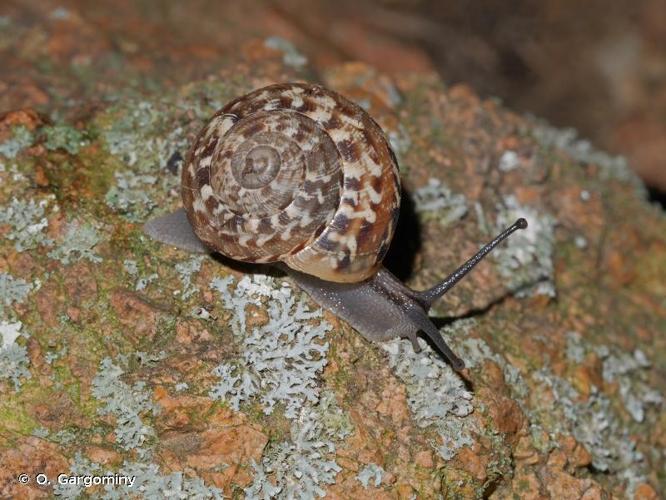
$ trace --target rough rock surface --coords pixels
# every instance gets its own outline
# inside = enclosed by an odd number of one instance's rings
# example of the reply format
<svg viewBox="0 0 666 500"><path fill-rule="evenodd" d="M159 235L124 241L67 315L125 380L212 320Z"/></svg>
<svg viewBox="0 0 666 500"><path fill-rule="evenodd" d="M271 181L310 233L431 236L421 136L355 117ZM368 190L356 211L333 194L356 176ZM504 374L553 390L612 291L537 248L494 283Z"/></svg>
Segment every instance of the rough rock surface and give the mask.
<svg viewBox="0 0 666 500"><path fill-rule="evenodd" d="M365 64L326 59L311 64L297 47L259 30L244 39L230 37L239 49L218 59L216 46L158 44L149 34L179 23L168 17L156 21L138 8L121 29L75 7L26 2L0 13L0 51L12 73L0 86L0 235L0 496L39 498L54 495L239 497L426 498L512 497L529 498L656 498L666 487L666 422L663 395L666 384L666 218L644 200L643 188L622 162L540 121L514 114L492 100L482 101L466 86L447 88L429 71L383 74ZM179 206L177 173L189 143L209 115L231 98L268 83L295 79L319 82L361 103L386 130L396 150L406 193L401 226L386 264L416 288L439 280L507 222L524 215L531 227L511 240L447 296L435 310L443 334L469 367L459 376L428 349L416 355L407 340L372 345L332 315L322 312L286 279L268 270L185 253L150 241L140 232L143 220ZM56 484L56 474L120 473L136 476L134 488ZM269 26L275 15L252 4L258 26ZM50 486L34 483L39 471L51 478ZM30 475L27 485L16 480L21 472Z"/></svg>

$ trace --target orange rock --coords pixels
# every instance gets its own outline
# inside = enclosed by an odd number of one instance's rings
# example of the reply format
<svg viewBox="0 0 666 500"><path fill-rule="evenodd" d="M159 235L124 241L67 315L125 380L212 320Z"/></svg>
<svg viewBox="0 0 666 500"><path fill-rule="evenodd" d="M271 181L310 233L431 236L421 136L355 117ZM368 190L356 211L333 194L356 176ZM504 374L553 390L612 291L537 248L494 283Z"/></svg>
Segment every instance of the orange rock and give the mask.
<svg viewBox="0 0 666 500"><path fill-rule="evenodd" d="M185 345L189 345L196 342L206 342L211 340L212 336L206 328L202 328L200 323L192 320L179 320L176 326L176 341L181 344Z"/></svg>
<svg viewBox="0 0 666 500"><path fill-rule="evenodd" d="M503 392L506 390L506 386L503 372L501 367L495 362L491 360L485 360L483 363L483 368L481 371L484 380L494 391Z"/></svg>
<svg viewBox="0 0 666 500"><path fill-rule="evenodd" d="M498 431L509 434L514 434L523 427L525 417L516 401L500 395L489 390L479 390L479 394L483 399L488 408L493 424Z"/></svg>
<svg viewBox="0 0 666 500"><path fill-rule="evenodd" d="M81 261L74 264L68 269L64 279L64 283L66 298L75 305L82 305L84 302L97 300L97 283L95 279L95 275L92 271L90 265L86 262Z"/></svg>
<svg viewBox="0 0 666 500"><path fill-rule="evenodd" d="M545 488L553 498L585 498L591 500L601 499L602 491L600 485L593 480L584 478L579 479L563 470L563 467L566 462L566 456L560 451L552 452L547 465L542 470L541 477Z"/></svg>
<svg viewBox="0 0 666 500"><path fill-rule="evenodd" d="M0 498L41 498L50 497L51 488L41 488L35 482L35 476L41 472L54 482L58 474L69 470L68 461L55 444L36 437L19 437L12 448L0 452ZM27 474L30 482L23 484L17 480L19 474Z"/></svg>
<svg viewBox="0 0 666 500"><path fill-rule="evenodd" d="M646 483L642 483L635 488L634 495L634 500L655 500L659 497L657 493L654 488L650 485Z"/></svg>
<svg viewBox="0 0 666 500"><path fill-rule="evenodd" d="M545 500L546 497L540 493L540 482L536 475L532 472L526 469L519 468L513 478L511 485L514 495L518 497L522 500Z"/></svg>
<svg viewBox="0 0 666 500"><path fill-rule="evenodd" d="M146 339L152 340L157 331L157 320L161 312L153 305L144 299L138 294L125 289L116 289L111 293L110 302L116 313L118 320L125 328L124 335L135 343L138 344Z"/></svg>
<svg viewBox="0 0 666 500"><path fill-rule="evenodd" d="M433 467L434 464L432 454L429 450L423 450L415 454L414 461L416 464L422 467L429 468Z"/></svg>
<svg viewBox="0 0 666 500"><path fill-rule="evenodd" d="M469 447L463 447L458 452L456 456L456 461L461 464L461 467L468 472L479 481L482 482L487 478L487 473L488 459L486 456L482 456L475 452Z"/></svg>
<svg viewBox="0 0 666 500"><path fill-rule="evenodd" d="M591 463L592 457L588 450L571 436L567 436L560 441L560 445L567 458L568 463L574 467L585 467Z"/></svg>
<svg viewBox="0 0 666 500"><path fill-rule="evenodd" d="M243 486L250 483L252 476L248 468L252 461L259 462L269 438L261 432L258 426L246 423L244 416L223 407L206 419L207 426L205 430L192 432L169 432L160 437L162 452L160 456L164 464L172 470L180 470L184 467L195 469L200 476L206 478L227 492L231 492L232 484ZM158 403L167 405L164 408L172 408L173 398L164 395L160 389ZM197 403L195 398L183 398L183 404L188 405Z"/></svg>
<svg viewBox="0 0 666 500"><path fill-rule="evenodd" d="M44 123L37 113L37 112L29 108L6 112L0 115L0 141L6 139L9 135L9 129L19 125L23 126L30 130L33 130Z"/></svg>
<svg viewBox="0 0 666 500"><path fill-rule="evenodd" d="M115 464L120 462L122 457L117 453L115 451L100 447L96 446L91 446L86 449L85 455L92 461L101 464L106 465L111 464Z"/></svg>
<svg viewBox="0 0 666 500"><path fill-rule="evenodd" d="M520 438L517 444L513 454L514 459L518 462L525 465L532 465L539 462L539 456L537 450L532 445L530 436L525 435Z"/></svg>

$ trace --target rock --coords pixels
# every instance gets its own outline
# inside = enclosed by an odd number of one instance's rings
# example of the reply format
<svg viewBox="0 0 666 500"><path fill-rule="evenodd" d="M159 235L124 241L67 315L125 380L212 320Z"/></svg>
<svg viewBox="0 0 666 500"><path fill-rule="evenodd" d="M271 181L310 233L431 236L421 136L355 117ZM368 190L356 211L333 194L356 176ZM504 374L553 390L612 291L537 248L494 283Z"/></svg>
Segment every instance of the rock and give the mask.
<svg viewBox="0 0 666 500"><path fill-rule="evenodd" d="M229 30L220 31L216 13L174 5L172 15L154 18L132 7L123 26L93 22L88 8L74 3L52 15L13 4L7 18L0 12L0 45L11 73L0 81L0 108L16 108L0 118L0 347L0 496L28 497L51 496L54 490L15 483L20 471L133 470L144 489L160 496L264 495L295 496L293 486L334 498L491 497L554 498L657 497L663 485L664 404L666 348L663 332L665 216L645 201L642 185L620 161L576 142L570 134L479 97L469 85L444 86L424 53L418 52L410 72L400 70L416 49L406 46L391 63L353 62L305 32L287 16L258 2L227 9ZM340 319L316 307L289 279L267 268L187 253L149 240L141 231L145 219L180 207L178 169L202 123L222 104L258 86L289 80L313 81L338 90L367 108L388 134L400 164L404 195L400 227L385 264L417 289L443 278L508 222L524 215L531 226L502 246L433 308L443 335L468 366L462 375L454 372L426 345L416 354L408 342L369 343ZM356 26L339 45L352 49L361 34ZM379 37L376 57L395 46ZM429 207L418 206L426 195L435 200ZM22 19L33 19L33 27L25 32ZM47 55L61 63L41 65ZM373 52L366 43L355 54ZM117 496L133 495L119 486Z"/></svg>

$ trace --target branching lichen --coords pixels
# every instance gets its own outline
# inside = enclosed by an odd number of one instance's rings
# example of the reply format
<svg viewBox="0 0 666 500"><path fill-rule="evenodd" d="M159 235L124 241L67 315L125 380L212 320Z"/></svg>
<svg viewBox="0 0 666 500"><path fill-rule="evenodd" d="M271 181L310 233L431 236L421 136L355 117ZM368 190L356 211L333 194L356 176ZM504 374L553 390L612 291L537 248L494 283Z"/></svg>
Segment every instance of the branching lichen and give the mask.
<svg viewBox="0 0 666 500"><path fill-rule="evenodd" d="M254 464L255 474L254 481L245 491L246 499L268 499L275 498L298 499L311 499L317 497L323 497L326 493L322 485L334 483L336 475L341 469L333 459L326 458L335 451L334 444L325 437L321 426L311 409L305 408L299 412L298 419L291 424L291 441L285 441L272 446L267 451L260 464Z"/></svg>
<svg viewBox="0 0 666 500"><path fill-rule="evenodd" d="M120 379L123 372L121 368L113 363L111 359L105 358L101 363L99 372L93 380L91 393L105 404L97 411L103 415L114 415L117 423L115 431L116 441L124 450L138 449L146 439L154 435L152 427L142 421L141 415L148 413L155 413L158 407L152 403L150 394L146 391L144 382L137 382L131 387Z"/></svg>
<svg viewBox="0 0 666 500"><path fill-rule="evenodd" d="M576 130L572 128L564 128L560 129L552 126L543 120L539 120L536 126L531 128L531 132L534 137L542 146L553 149L565 151L575 160L582 163L595 164L602 167L600 173L603 179L613 178L631 183L642 192L646 189L635 173L633 173L624 157L611 155L595 148L588 140L580 139Z"/></svg>
<svg viewBox="0 0 666 500"><path fill-rule="evenodd" d="M40 245L50 246L53 242L44 236L43 230L48 226L48 221L45 215L45 209L48 204L48 199L43 199L38 202L32 199L28 201L13 198L7 206L1 207L0 212L0 224L6 224L10 226L10 231L4 235L8 239L15 242L15 249L18 251L24 251L35 248Z"/></svg>
<svg viewBox="0 0 666 500"><path fill-rule="evenodd" d="M114 173L116 184L107 191L105 198L107 205L131 221L138 221L143 219L150 214L152 210L156 205L148 193L148 188L156 184L158 180L156 176L152 175L145 175L136 174L130 171Z"/></svg>
<svg viewBox="0 0 666 500"><path fill-rule="evenodd" d="M65 265L84 259L97 263L103 260L93 252L94 247L101 241L101 237L94 227L89 224L70 223L62 240L57 247L48 254L50 258L58 260Z"/></svg>
<svg viewBox="0 0 666 500"><path fill-rule="evenodd" d="M316 403L320 397L316 379L327 362L325 357L329 343L322 343L331 326L324 321L314 325L313 320L321 317L321 310L311 311L305 300L296 298L291 288L285 282L278 289L271 277L245 277L238 284L233 292L229 291L230 280L213 279L210 286L220 293L225 306L233 310L232 329L241 336L246 324L246 305L253 303L257 304L263 299L269 301L267 305L268 319L266 324L255 327L241 339L242 359L220 364L213 372L220 377L220 382L211 389L211 397L228 401L236 410L243 401L258 396L265 413L270 415L277 403L284 403L286 417L294 419L305 402Z"/></svg>
<svg viewBox="0 0 666 500"><path fill-rule="evenodd" d="M372 463L365 466L356 476L359 482L366 488L368 487L371 480L375 487L379 487L382 481L383 476L385 472L383 468L376 464Z"/></svg>
<svg viewBox="0 0 666 500"><path fill-rule="evenodd" d="M34 135L29 129L22 125L18 125L12 128L12 136L8 139L0 143L0 155L2 155L9 159L15 158L21 150L31 145L34 139Z"/></svg>
<svg viewBox="0 0 666 500"><path fill-rule="evenodd" d="M495 230L499 232L515 222L520 217L526 218L529 224L527 229L517 232L502 245L498 246L491 255L497 263L500 273L506 278L510 289L516 291L518 296L537 295L555 296L553 257L555 220L550 216L530 207L520 205L514 196L506 196L502 205L498 206L498 213Z"/></svg>
<svg viewBox="0 0 666 500"><path fill-rule="evenodd" d="M343 439L352 432L350 419L337 405L333 394L327 391L321 393L317 379L327 362L328 343L324 342L326 334L332 327L321 320L321 310L311 310L306 300L295 294L289 285L264 276L243 277L232 290L233 278L214 279L210 286L219 293L225 307L233 311L231 326L234 337L241 350L241 359L221 363L213 372L221 379L210 391L211 398L226 400L235 410L249 400L258 401L266 414L272 414L277 404L284 405L284 415L291 420L291 439L270 445L259 464L254 464L255 476L252 485L245 490L246 498L312 498L325 495L322 485L333 483L340 468L333 459L334 442ZM248 329L248 304L262 304L269 314L266 322Z"/></svg>
<svg viewBox="0 0 666 500"><path fill-rule="evenodd" d="M186 300L198 291L198 287L192 281L195 274L199 272L204 256L193 256L186 261L175 264L175 268L183 285L181 299Z"/></svg>
<svg viewBox="0 0 666 500"><path fill-rule="evenodd" d="M643 456L637 449L629 430L617 416L608 397L599 392L596 387L592 387L591 395L585 400L568 381L554 375L547 367L533 373L534 380L551 390L554 397L550 406L543 410L548 412L550 418L554 417L560 426L559 431L553 427L550 432L570 433L590 452L594 469L603 472L619 473L625 479L629 493L639 484L647 480L644 469Z"/></svg>
<svg viewBox="0 0 666 500"><path fill-rule="evenodd" d="M299 69L303 67L307 64L307 58L297 50L293 43L279 36L272 36L265 39L264 43L266 47L283 52L283 62L287 65Z"/></svg>
<svg viewBox="0 0 666 500"><path fill-rule="evenodd" d="M424 215L429 218L438 220L442 225L447 226L465 216L468 210L466 197L461 194L455 194L445 185L438 179L430 178L426 186L420 188L414 191L413 198L415 211Z"/></svg>
<svg viewBox="0 0 666 500"><path fill-rule="evenodd" d="M217 488L206 486L200 478L193 478L186 476L181 472L175 472L168 474L161 473L160 468L157 464L125 461L117 471L112 471L100 464L93 462L77 453L71 466L70 476L97 476L118 475L133 479L132 485L126 484L109 484L98 487L103 489L95 494L95 497L107 500L117 500L129 498L167 498L204 500L213 499L223 499L223 492ZM85 492L85 485L64 484L58 483L54 488L54 494L59 497L75 498Z"/></svg>
<svg viewBox="0 0 666 500"><path fill-rule="evenodd" d="M647 373L651 365L647 357L641 350L637 349L632 353L620 352L613 354L604 352L600 353L603 360L603 377L606 382L617 382L619 386L619 391L626 410L636 422L643 422L645 418L645 413L648 406L659 407L663 404L663 396L656 390L647 385Z"/></svg>
<svg viewBox="0 0 666 500"><path fill-rule="evenodd" d="M41 130L45 135L45 145L47 149L52 150L63 149L73 155L78 154L80 148L86 145L87 141L83 133L77 129L64 124L57 124L53 126L44 126Z"/></svg>
<svg viewBox="0 0 666 500"><path fill-rule="evenodd" d="M21 332L22 326L21 322L16 322L10 323L3 320L0 324L0 379L7 379L13 382L16 391L20 388L22 378L28 378L32 375L28 369L29 363L29 359L27 356L27 349L23 346L17 344L16 340L21 336L27 337L27 334Z"/></svg>
<svg viewBox="0 0 666 500"><path fill-rule="evenodd" d="M15 303L22 303L33 288L32 284L29 283L22 279L18 278L18 279L7 273L0 273L0 314L4 313L6 307L10 306Z"/></svg>
<svg viewBox="0 0 666 500"><path fill-rule="evenodd" d="M399 379L405 383L407 391L407 402L416 423L420 427L434 426L440 435L443 443L433 443L434 449L446 460L451 459L457 450L463 446L472 444L471 432L474 430L472 420L464 418L473 412L472 400L473 396L466 388L461 378L424 342L419 340L423 352L415 353L409 341L396 339L382 345L389 355L389 364Z"/></svg>

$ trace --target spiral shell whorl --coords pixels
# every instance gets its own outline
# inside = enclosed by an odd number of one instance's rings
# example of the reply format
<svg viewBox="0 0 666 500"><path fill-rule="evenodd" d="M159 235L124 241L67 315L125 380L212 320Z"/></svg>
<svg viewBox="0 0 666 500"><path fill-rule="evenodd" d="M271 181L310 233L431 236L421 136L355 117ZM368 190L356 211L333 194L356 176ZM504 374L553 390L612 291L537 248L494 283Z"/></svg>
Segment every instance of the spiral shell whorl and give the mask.
<svg viewBox="0 0 666 500"><path fill-rule="evenodd" d="M329 281L348 282L361 281L374 273L383 259L394 232L400 201L399 177L394 157L380 128L362 109L339 95L315 85L297 84L278 84L261 89L232 101L216 114L200 133L191 150L182 178L184 204L196 233L206 244L223 254L238 260L253 262L282 261L293 268Z"/></svg>

